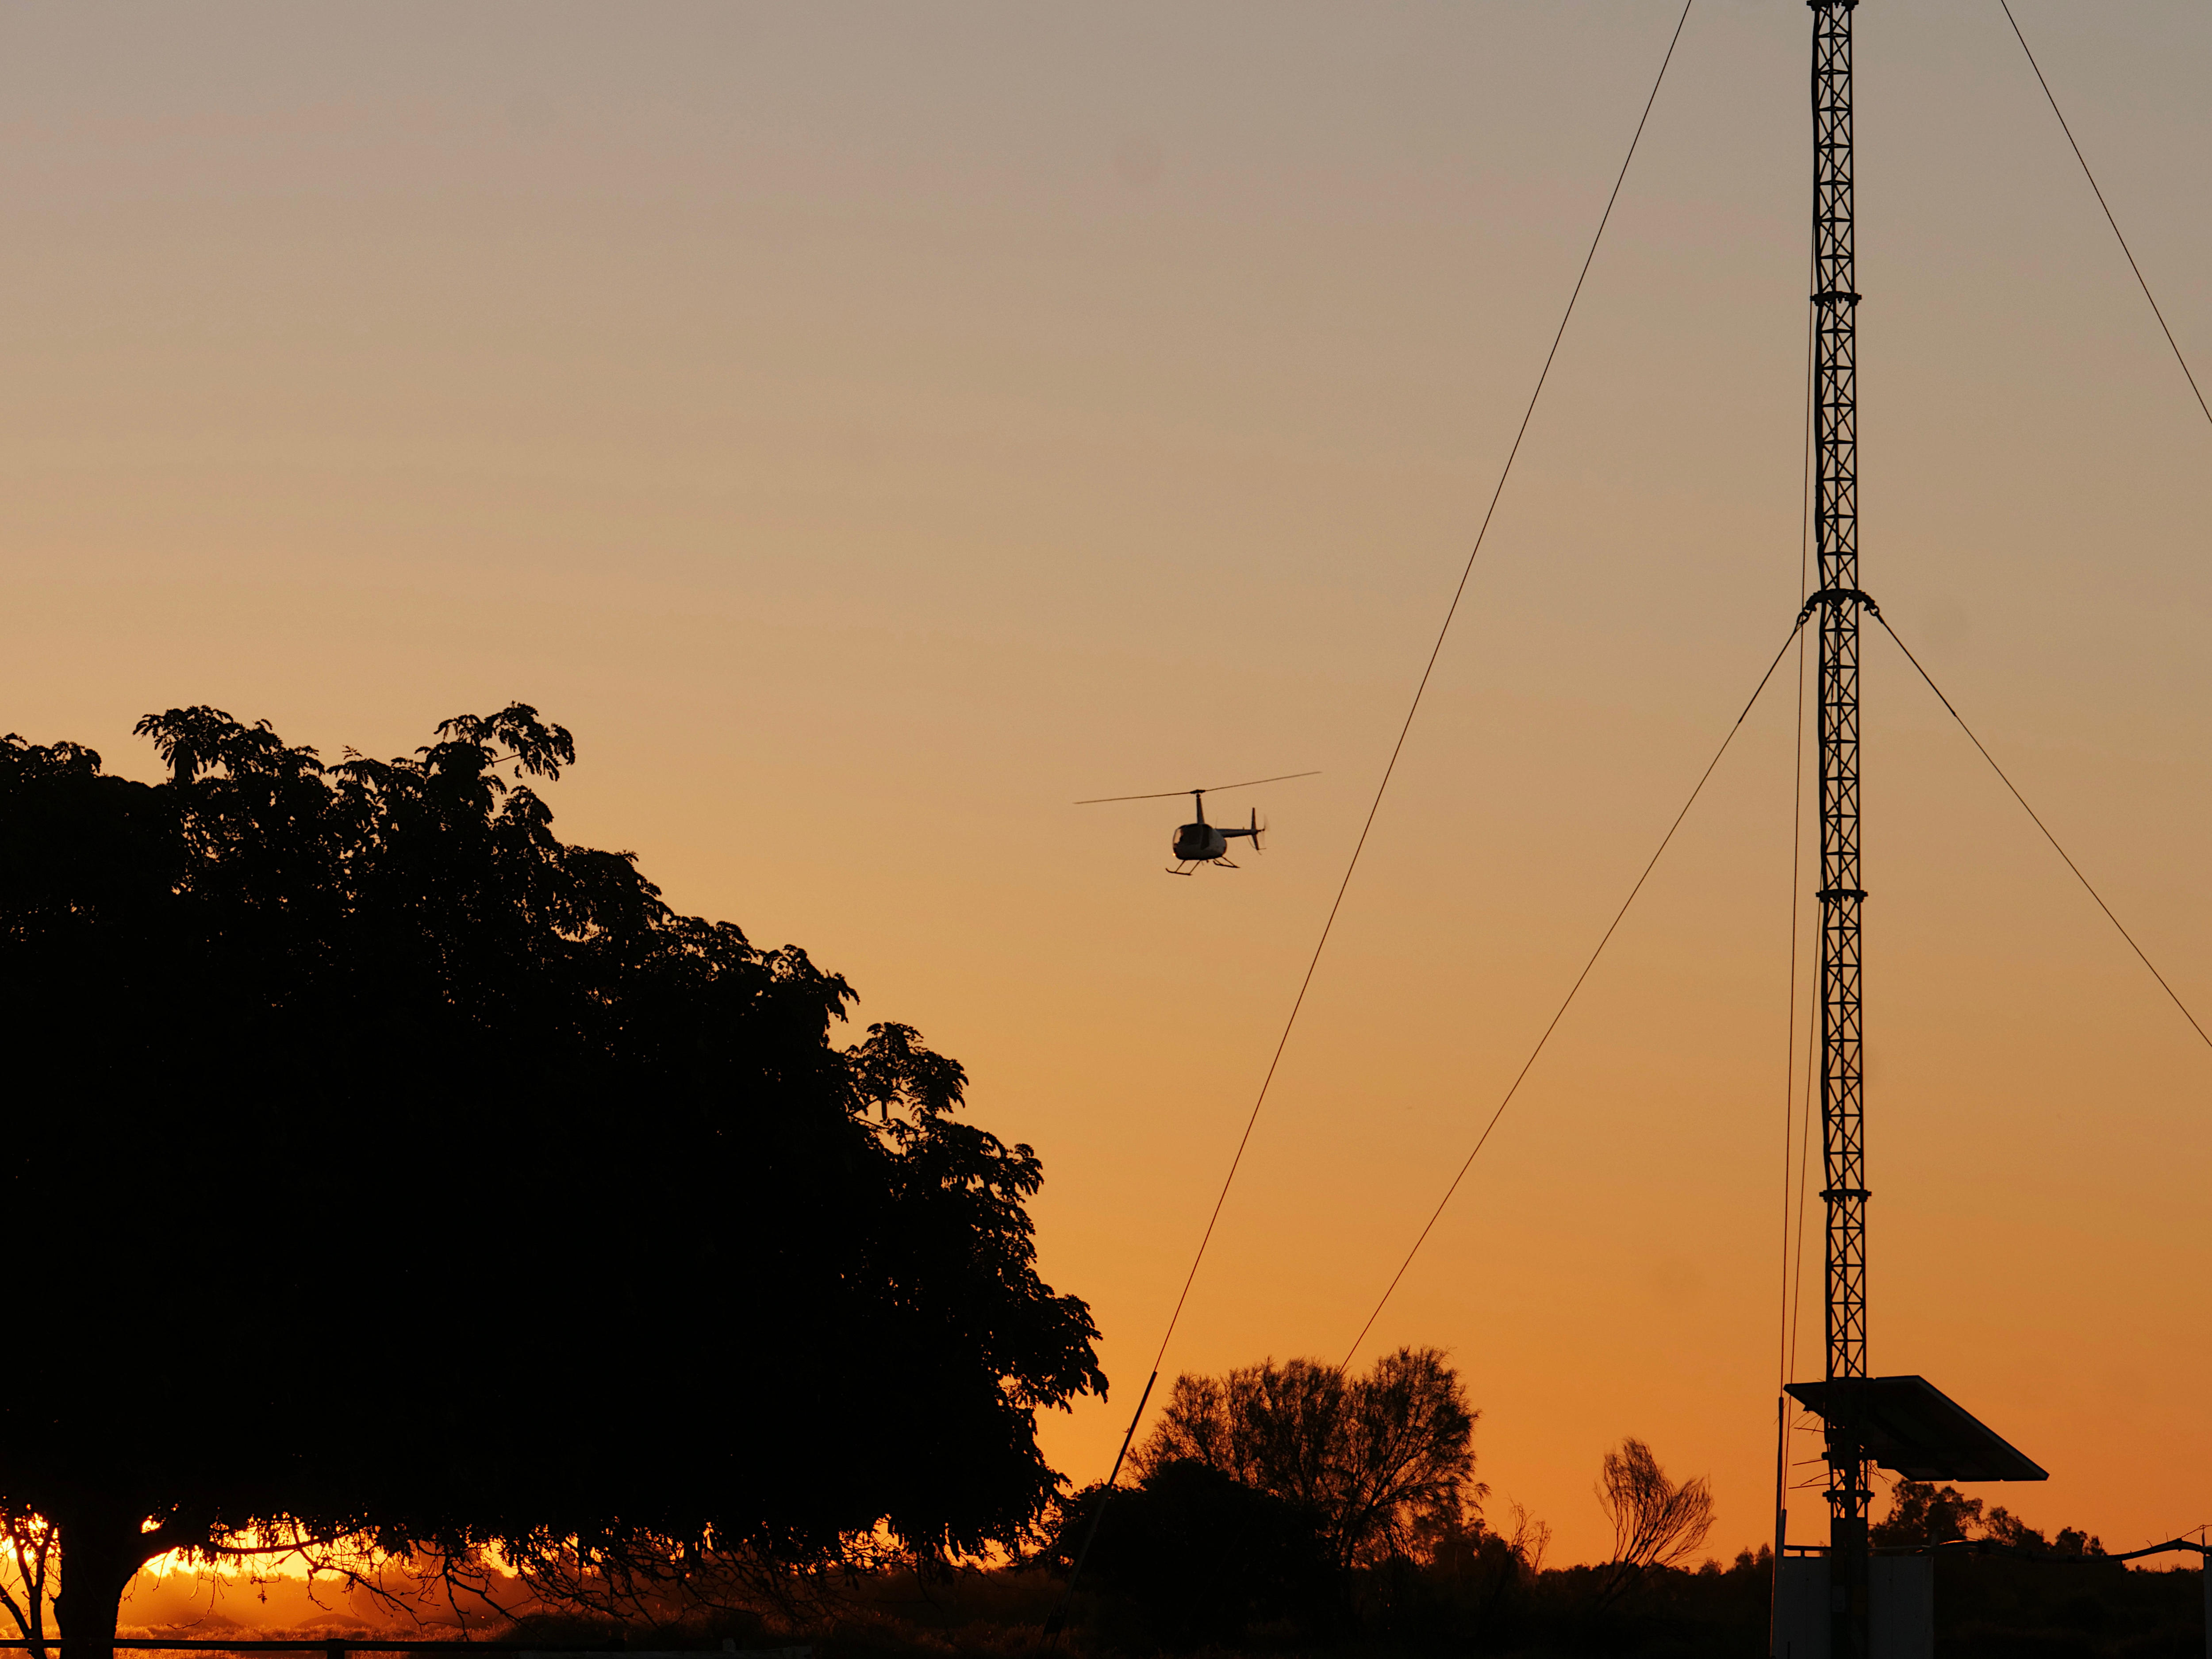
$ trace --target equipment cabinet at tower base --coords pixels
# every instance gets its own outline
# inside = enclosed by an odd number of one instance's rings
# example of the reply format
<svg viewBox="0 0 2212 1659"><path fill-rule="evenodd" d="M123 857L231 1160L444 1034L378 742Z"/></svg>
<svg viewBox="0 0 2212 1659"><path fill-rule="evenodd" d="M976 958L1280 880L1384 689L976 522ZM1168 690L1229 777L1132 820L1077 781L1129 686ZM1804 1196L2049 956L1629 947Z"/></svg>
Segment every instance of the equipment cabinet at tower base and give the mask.
<svg viewBox="0 0 2212 1659"><path fill-rule="evenodd" d="M1877 1556L1869 1562L1870 1659L1933 1659L1934 1559L1927 1555ZM1829 1659L1832 1615L1829 1563L1826 1555L1785 1556L1777 1593L1775 1659Z"/></svg>

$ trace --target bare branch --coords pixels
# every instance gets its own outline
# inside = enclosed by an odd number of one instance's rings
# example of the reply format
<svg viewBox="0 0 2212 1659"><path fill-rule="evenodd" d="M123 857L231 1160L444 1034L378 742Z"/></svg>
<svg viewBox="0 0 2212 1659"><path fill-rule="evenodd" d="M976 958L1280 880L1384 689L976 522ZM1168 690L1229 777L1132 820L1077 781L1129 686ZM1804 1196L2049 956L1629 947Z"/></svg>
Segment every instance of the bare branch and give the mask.
<svg viewBox="0 0 2212 1659"><path fill-rule="evenodd" d="M1632 1437L1625 1439L1619 1449L1604 1454L1596 1495L1613 1528L1614 1547L1611 1562L1616 1583L1624 1583L1641 1568L1674 1566L1704 1546L1713 1524L1713 1502L1708 1481L1701 1477L1677 1484L1668 1477L1646 1443Z"/></svg>

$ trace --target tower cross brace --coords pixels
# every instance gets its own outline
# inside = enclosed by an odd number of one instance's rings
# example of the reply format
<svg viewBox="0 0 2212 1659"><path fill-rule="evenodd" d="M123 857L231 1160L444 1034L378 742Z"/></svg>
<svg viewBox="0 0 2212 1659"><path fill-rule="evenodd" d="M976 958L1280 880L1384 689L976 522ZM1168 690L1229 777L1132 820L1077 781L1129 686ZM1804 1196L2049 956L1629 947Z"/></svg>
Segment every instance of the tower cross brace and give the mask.
<svg viewBox="0 0 2212 1659"><path fill-rule="evenodd" d="M1856 0L1808 0L1813 14L1814 405L1814 529L1820 590L1817 707L1821 854L1819 963L1825 1227L1826 1375L1831 1381L1868 1376L1861 940L1859 607L1856 442L1851 21ZM1853 1425L1831 1419L1826 1436L1834 1626L1831 1653L1846 1659L1867 1652L1869 1466Z"/></svg>

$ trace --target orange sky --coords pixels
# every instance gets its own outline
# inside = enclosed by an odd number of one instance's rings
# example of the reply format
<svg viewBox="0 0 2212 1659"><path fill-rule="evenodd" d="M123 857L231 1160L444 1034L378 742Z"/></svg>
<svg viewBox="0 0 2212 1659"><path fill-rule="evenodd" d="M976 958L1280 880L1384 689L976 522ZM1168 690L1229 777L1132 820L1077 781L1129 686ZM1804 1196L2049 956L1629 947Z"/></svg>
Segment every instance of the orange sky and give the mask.
<svg viewBox="0 0 2212 1659"><path fill-rule="evenodd" d="M1044 1157L1048 1276L1091 1299L1115 1395L1048 1426L1048 1449L1079 1479L1103 1472L1662 49L1665 0L1385 6L104 4L0 10L0 726L103 748L125 771L155 775L142 712L211 701L299 741L395 750L441 717L520 696L572 726L583 762L552 793L571 837L635 850L677 904L802 945L969 1066L981 1120ZM1338 1356L1790 620L1798 595L1808 15L1797 0L1700 0L1169 1365L1218 1369L1267 1354ZM2212 1010L2212 691L2203 646L2211 440L1994 5L1868 1L1859 10L1863 579L2187 998ZM2087 1524L2114 1547L2207 1519L2212 1434L2197 1400L2212 1325L2212 1060L1882 641L1866 675L1872 1349L1877 1370L1920 1370L2051 1468L2045 1488L1989 1491L2034 1521ZM1635 1433L1678 1473L1711 1473L1730 1550L1767 1530L1776 1373L1791 744L1786 688L1769 696L1377 1329L1375 1341L1447 1346L1484 1413L1482 1469L1557 1528L1557 1559L1602 1549L1599 1455ZM2212 15L2185 0L2018 0L2022 18L2200 378L2212 367ZM1323 768L1324 776L1225 800L1276 830L1265 859L1233 875L1161 876L1175 802L1074 810L1076 797Z"/></svg>

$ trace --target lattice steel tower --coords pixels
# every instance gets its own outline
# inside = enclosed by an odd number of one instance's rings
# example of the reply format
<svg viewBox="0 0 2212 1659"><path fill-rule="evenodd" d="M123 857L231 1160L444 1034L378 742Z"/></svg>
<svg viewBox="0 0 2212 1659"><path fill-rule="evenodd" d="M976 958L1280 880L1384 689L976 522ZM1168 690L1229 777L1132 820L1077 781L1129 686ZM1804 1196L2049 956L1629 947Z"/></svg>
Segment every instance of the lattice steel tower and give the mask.
<svg viewBox="0 0 2212 1659"><path fill-rule="evenodd" d="M1854 0L1809 0L1814 21L1812 92L1814 131L1814 535L1819 562L1819 744L1821 855L1820 974L1826 1227L1826 1371L1831 1382L1868 1376L1862 1042L1859 636L1856 384L1851 56ZM1837 1590L1832 1654L1840 1659L1866 1652L1869 1471L1855 1425L1831 1418L1827 1427L1832 1583Z"/></svg>

